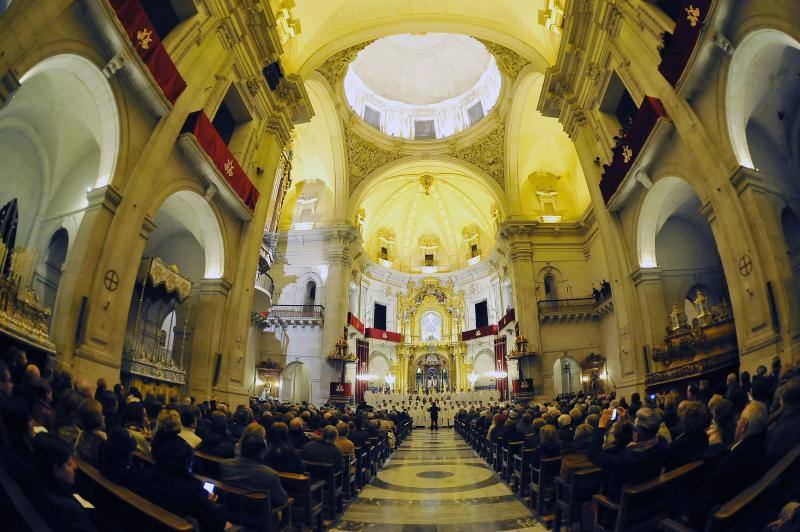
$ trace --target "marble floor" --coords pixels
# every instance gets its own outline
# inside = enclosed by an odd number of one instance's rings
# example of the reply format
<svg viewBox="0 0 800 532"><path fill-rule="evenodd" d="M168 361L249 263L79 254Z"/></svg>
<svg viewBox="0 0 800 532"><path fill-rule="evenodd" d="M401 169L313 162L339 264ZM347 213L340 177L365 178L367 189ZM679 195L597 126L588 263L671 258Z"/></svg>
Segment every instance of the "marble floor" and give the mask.
<svg viewBox="0 0 800 532"><path fill-rule="evenodd" d="M412 435L405 440L370 485L366 486L355 501L351 504L333 530L428 532L438 531L547 530L535 520L528 509L451 428L434 431L415 429Z"/></svg>

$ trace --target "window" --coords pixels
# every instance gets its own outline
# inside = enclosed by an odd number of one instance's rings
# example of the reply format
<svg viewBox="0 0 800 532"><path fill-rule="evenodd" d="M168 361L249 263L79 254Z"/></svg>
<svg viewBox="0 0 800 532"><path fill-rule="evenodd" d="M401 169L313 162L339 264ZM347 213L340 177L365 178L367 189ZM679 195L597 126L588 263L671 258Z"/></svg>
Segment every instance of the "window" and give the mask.
<svg viewBox="0 0 800 532"><path fill-rule="evenodd" d="M436 139L435 124L433 120L418 120L414 122L415 130L415 140Z"/></svg>
<svg viewBox="0 0 800 532"><path fill-rule="evenodd" d="M478 245L476 244L472 244L470 248L470 253L473 258L479 255L480 254L479 252Z"/></svg>
<svg viewBox="0 0 800 532"><path fill-rule="evenodd" d="M376 129L381 130L380 124L381 118L381 113L367 105L365 105L364 112L364 120L370 125Z"/></svg>
<svg viewBox="0 0 800 532"><path fill-rule="evenodd" d="M382 330L386 330L387 328L386 315L387 317L387 310L386 306L375 302L374 307L374 317L373 322L374 328Z"/></svg>
<svg viewBox="0 0 800 532"><path fill-rule="evenodd" d="M150 20L158 35L162 40L181 22L197 14L197 9L192 0L140 0L143 9Z"/></svg>
<svg viewBox="0 0 800 532"><path fill-rule="evenodd" d="M388 260L388 251L386 247L381 247L380 250L380 258L383 260Z"/></svg>
<svg viewBox="0 0 800 532"><path fill-rule="evenodd" d="M242 126L251 122L251 116L241 96L235 87L231 85L217 111L212 122L217 131L220 135L225 143L234 151L233 145L237 144L237 141L242 142L249 128Z"/></svg>
<svg viewBox="0 0 800 532"><path fill-rule="evenodd" d="M626 89L622 81L616 73L613 72L600 106L600 111L615 116L622 127L626 127L629 121L638 109L638 106Z"/></svg>
<svg viewBox="0 0 800 532"><path fill-rule="evenodd" d="M470 126L474 125L484 117L484 113L482 105L480 101L478 101L467 109L467 114L469 121Z"/></svg>
<svg viewBox="0 0 800 532"><path fill-rule="evenodd" d="M304 305L309 306L313 306L316 301L316 283L312 280L307 282L304 300Z"/></svg>
<svg viewBox="0 0 800 532"><path fill-rule="evenodd" d="M556 282L554 276L549 274L544 277L545 300L550 300L557 299L556 290Z"/></svg>
<svg viewBox="0 0 800 532"><path fill-rule="evenodd" d="M424 261L425 262L425 266L429 267L434 266L434 255L432 254L425 254Z"/></svg>
<svg viewBox="0 0 800 532"><path fill-rule="evenodd" d="M476 323L476 328L479 328L488 326L488 305L486 300L474 304L475 311Z"/></svg>

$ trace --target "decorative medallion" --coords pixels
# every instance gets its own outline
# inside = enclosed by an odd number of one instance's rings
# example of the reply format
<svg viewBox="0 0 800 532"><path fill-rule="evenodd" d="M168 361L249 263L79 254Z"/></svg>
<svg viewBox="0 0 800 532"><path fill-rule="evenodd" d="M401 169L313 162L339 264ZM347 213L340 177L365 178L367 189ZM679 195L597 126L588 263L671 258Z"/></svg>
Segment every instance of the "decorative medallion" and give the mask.
<svg viewBox="0 0 800 532"><path fill-rule="evenodd" d="M119 275L114 269L110 269L105 272L104 277L104 285L106 289L110 292L114 291L118 288L119 282Z"/></svg>
<svg viewBox="0 0 800 532"><path fill-rule="evenodd" d="M137 31L136 37L138 42L140 46L143 50L148 50L153 40L152 31L148 30L146 27L141 30Z"/></svg>
<svg viewBox="0 0 800 532"><path fill-rule="evenodd" d="M740 257L738 264L739 270L741 275L745 277L749 276L753 269L753 265L751 257L747 254L745 254Z"/></svg>

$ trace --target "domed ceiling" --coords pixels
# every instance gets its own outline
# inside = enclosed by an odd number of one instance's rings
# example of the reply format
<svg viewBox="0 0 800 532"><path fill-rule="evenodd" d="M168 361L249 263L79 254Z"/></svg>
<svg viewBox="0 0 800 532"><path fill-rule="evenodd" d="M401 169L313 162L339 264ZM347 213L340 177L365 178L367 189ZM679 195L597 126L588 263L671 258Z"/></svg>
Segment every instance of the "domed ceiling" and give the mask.
<svg viewBox="0 0 800 532"><path fill-rule="evenodd" d="M346 99L353 111L370 125L389 136L418 140L441 139L457 133L479 122L495 105L500 94L502 78L494 57L483 44L469 36L443 33L393 35L379 39L362 49L349 66L344 79L344 91Z"/></svg>
<svg viewBox="0 0 800 532"><path fill-rule="evenodd" d="M376 180L370 189L361 194L354 210L356 221L362 220L362 233L365 249L370 258L390 268L412 273L431 273L457 270L478 262L493 249L496 229L493 212L496 207L496 197L481 180L456 164L427 162L405 165ZM434 255L433 264L426 264L425 254ZM386 248L386 254L381 254L381 247Z"/></svg>
<svg viewBox="0 0 800 532"><path fill-rule="evenodd" d="M377 40L361 51L351 65L351 69L374 93L387 99L414 105L428 105L461 95L471 89L479 80L493 59L484 46L473 38L462 35L435 33L412 35L407 34L385 37Z"/></svg>

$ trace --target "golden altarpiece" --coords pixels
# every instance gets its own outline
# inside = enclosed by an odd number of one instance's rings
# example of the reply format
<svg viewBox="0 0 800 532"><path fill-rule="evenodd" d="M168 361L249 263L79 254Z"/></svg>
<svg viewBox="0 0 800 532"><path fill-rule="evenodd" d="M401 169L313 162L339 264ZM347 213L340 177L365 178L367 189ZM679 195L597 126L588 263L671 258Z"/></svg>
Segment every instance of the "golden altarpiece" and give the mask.
<svg viewBox="0 0 800 532"><path fill-rule="evenodd" d="M465 314L465 301L463 291L456 291L452 281L442 284L437 278L429 277L418 283L408 281L406 293L398 295L397 313L404 342L397 347L397 366L392 368L401 393L436 389L440 391L447 389L467 389L467 375L473 367L465 361L467 350L466 343L460 340L460 334L463 329Z"/></svg>

